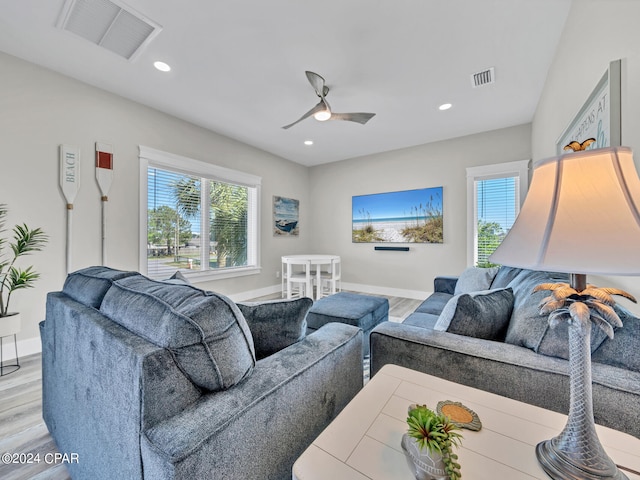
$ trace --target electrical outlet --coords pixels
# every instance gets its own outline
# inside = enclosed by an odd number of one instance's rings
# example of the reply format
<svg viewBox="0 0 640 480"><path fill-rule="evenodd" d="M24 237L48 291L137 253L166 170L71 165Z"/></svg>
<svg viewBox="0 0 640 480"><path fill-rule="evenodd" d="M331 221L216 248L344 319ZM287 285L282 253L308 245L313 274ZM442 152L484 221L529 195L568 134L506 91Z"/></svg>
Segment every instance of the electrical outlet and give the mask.
<svg viewBox="0 0 640 480"><path fill-rule="evenodd" d="M281 273L280 271L276 271L276 278L280 278L280 273Z"/></svg>

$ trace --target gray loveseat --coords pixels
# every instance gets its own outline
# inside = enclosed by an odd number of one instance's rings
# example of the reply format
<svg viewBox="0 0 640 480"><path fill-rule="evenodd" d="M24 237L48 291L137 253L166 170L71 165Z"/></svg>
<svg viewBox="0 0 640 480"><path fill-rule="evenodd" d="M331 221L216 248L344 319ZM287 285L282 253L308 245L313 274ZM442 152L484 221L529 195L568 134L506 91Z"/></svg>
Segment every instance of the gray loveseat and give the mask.
<svg viewBox="0 0 640 480"><path fill-rule="evenodd" d="M67 465L73 479L279 479L290 478L293 462L362 387L362 331L352 326L331 323L306 337L306 314L312 303L309 299L237 305L222 295L203 291L178 281L156 282L134 272L125 272L95 266L69 275L62 291L48 294L45 321L41 323L43 375L43 418L60 452L78 455L78 462Z"/></svg>
<svg viewBox="0 0 640 480"><path fill-rule="evenodd" d="M502 267L493 270L467 269L459 279L466 285L461 285L457 277L437 277L434 283L434 293L417 308L402 324L389 322L380 323L370 335L371 374L375 375L383 365L389 362L565 414L569 405L568 330L565 323L550 329L546 316L539 316L538 305L548 292L531 293L535 285L547 282L567 282L566 275ZM592 328L592 367L594 416L597 423L640 437L640 320L624 309L616 307L625 326L616 329L614 339L610 339L597 328Z"/></svg>

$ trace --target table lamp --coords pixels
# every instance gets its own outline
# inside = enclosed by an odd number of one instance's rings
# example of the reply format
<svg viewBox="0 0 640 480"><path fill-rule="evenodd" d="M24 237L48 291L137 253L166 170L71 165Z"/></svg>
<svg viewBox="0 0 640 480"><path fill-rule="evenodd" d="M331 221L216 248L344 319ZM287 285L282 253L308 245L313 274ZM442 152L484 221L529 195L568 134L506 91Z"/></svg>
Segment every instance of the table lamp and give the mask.
<svg viewBox="0 0 640 480"><path fill-rule="evenodd" d="M493 263L534 270L570 273L571 284L546 284L537 286L536 290L552 290L541 307L541 314L548 314L551 327L562 320L569 323L570 404L567 424L558 436L537 445L536 455L544 471L553 479L627 479L606 454L597 436L593 414L590 339L592 322L613 338L613 327L621 326L611 294L621 295L635 301L632 296L621 290L587 286L586 274L619 275L640 275L640 181L634 165L632 151L624 146L575 152L535 163L530 188L518 217L501 244L488 259Z"/></svg>

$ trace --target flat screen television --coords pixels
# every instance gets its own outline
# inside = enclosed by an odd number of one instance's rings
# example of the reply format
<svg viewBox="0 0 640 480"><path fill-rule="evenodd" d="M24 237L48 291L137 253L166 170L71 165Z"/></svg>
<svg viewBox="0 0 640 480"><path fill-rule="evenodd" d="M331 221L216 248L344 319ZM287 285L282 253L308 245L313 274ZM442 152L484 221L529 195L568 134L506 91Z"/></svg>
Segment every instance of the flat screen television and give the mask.
<svg viewBox="0 0 640 480"><path fill-rule="evenodd" d="M352 243L443 243L443 187L433 187L420 189L352 196Z"/></svg>

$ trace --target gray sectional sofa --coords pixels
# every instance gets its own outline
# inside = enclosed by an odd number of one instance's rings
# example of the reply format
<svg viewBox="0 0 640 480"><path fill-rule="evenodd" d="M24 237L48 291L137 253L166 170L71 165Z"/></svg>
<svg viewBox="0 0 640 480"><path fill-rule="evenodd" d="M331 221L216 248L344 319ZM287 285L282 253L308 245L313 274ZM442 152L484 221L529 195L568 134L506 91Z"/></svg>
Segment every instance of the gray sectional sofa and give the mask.
<svg viewBox="0 0 640 480"><path fill-rule="evenodd" d="M383 322L373 330L370 337L371 361L371 374L375 375L384 364L392 363L566 414L569 405L568 329L565 323L551 329L545 316L539 316L538 305L548 292L531 293L535 285L548 282L567 282L567 275L503 267L496 269L468 269L459 277L437 277L434 283L434 293L426 300L402 323ZM640 437L640 320L623 308L616 307L624 326L615 330L614 338L610 339L597 328L593 328L591 342L594 416L597 423Z"/></svg>
<svg viewBox="0 0 640 480"><path fill-rule="evenodd" d="M69 275L62 291L48 294L45 321L41 323L43 376L43 417L60 453L77 454L78 461L67 465L73 479L290 479L293 462L362 387L362 332L358 328L333 322L306 336L306 314L312 303L309 299L237 305L226 297L201 290L177 280L159 283L134 272L125 272L93 266Z"/></svg>

